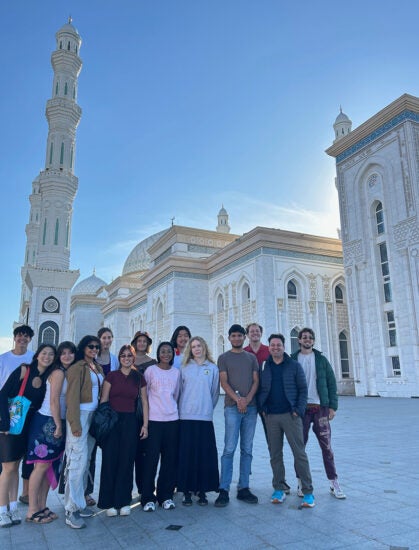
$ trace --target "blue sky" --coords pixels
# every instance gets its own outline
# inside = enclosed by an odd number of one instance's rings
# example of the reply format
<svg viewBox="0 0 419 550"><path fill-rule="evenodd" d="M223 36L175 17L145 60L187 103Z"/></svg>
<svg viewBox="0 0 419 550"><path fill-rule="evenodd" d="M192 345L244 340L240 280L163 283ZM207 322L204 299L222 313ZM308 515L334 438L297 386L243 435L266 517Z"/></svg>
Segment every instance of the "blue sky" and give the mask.
<svg viewBox="0 0 419 550"><path fill-rule="evenodd" d="M84 65L79 79L78 102L84 112L77 134L75 171L80 183L74 206L70 267L81 270L80 280L90 275L95 266L97 275L108 281L120 274L127 255L139 240L168 226L173 215L176 224L213 229L221 203L229 212L232 232L240 234L260 225L336 237L339 224L334 177L334 161L323 152L333 141L332 125L341 105L356 126L405 92L418 96L419 76L417 69L417 22L419 8L416 2L359 1L217 0L148 0L32 1L1 2L0 64L2 75L0 179L1 183L0 234L2 265L0 276L0 351L10 346L8 338L18 314L20 295L20 269L23 264L31 182L44 166L47 131L44 106L52 91L51 53L55 47L55 32L65 23L70 12L83 41L80 53Z"/></svg>

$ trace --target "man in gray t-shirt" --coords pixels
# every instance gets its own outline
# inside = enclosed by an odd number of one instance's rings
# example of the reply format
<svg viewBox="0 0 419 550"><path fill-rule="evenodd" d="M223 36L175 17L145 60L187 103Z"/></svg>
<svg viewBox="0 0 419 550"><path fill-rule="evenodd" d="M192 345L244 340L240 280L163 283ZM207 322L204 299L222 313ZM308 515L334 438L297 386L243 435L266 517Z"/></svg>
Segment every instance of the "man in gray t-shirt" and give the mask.
<svg viewBox="0 0 419 550"><path fill-rule="evenodd" d="M229 492L233 471L233 461L240 434L240 475L238 485L237 499L254 504L258 503L258 498L249 491L249 479L251 471L253 441L257 418L257 411L255 396L259 383L259 367L255 356L243 350L243 346L246 336L244 327L234 323L229 330L229 338L232 348L218 358L221 386L225 392L225 444L223 454L221 458L221 472L219 490L219 495L215 502L215 507L225 507L229 501Z"/></svg>

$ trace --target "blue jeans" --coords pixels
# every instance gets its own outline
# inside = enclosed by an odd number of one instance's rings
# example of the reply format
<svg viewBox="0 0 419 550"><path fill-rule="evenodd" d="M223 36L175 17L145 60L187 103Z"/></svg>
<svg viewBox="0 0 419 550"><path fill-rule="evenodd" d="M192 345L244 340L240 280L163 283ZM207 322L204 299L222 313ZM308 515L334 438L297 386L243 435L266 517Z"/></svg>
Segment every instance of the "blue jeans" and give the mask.
<svg viewBox="0 0 419 550"><path fill-rule="evenodd" d="M238 441L240 434L240 474L237 489L249 488L249 479L251 472L252 454L253 440L256 426L257 416L257 411L256 406L249 406L246 413L240 413L235 405L224 408L225 424L225 431L224 450L221 459L221 467L220 488L229 491L233 472L233 460Z"/></svg>

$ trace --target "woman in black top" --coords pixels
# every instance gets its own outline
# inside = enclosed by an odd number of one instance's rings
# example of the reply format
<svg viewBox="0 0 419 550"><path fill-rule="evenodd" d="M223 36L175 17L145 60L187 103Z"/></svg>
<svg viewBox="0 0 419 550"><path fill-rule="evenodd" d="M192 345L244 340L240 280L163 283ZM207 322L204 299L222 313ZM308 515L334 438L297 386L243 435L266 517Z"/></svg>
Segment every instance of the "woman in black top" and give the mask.
<svg viewBox="0 0 419 550"><path fill-rule="evenodd" d="M35 354L32 361L29 365L23 364L12 372L0 392L0 460L2 464L2 472L0 476L0 525L4 527L20 523L21 519L17 510L18 474L19 464L26 451L29 425L33 415L40 407L44 399L46 388L46 381L55 358L56 350L54 346L49 344L41 344ZM32 401L21 433L17 435L10 434L10 417L8 407L8 399L17 396L27 369L29 369L29 375L23 396Z"/></svg>

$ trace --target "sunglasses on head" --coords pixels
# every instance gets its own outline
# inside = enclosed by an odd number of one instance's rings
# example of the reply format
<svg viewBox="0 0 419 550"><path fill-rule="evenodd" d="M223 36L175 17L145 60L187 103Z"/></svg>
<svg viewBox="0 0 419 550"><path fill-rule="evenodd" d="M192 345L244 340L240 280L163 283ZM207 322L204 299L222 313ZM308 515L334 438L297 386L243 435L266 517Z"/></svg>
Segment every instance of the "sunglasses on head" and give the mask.
<svg viewBox="0 0 419 550"><path fill-rule="evenodd" d="M100 348L101 347L97 344L88 344L87 347L88 348L91 350L97 349L98 351Z"/></svg>

